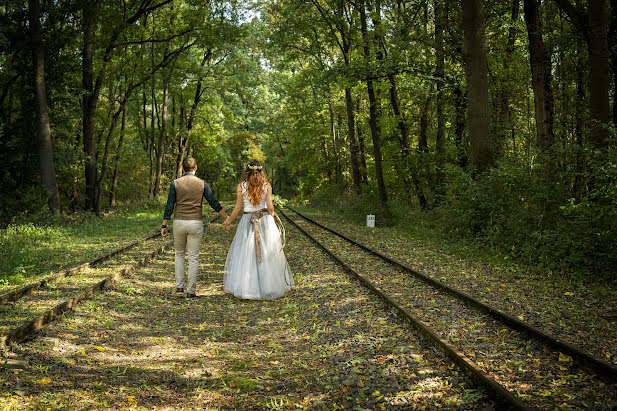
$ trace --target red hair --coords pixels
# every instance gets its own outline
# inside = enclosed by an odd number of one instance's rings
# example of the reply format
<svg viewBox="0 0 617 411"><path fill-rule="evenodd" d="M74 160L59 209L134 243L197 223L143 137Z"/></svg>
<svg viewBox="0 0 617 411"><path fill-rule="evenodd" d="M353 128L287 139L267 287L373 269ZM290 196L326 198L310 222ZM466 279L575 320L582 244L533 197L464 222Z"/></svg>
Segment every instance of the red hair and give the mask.
<svg viewBox="0 0 617 411"><path fill-rule="evenodd" d="M262 201L264 194L264 184L268 182L260 162L256 160L252 160L247 166L241 180L246 182L247 196L252 205L257 205Z"/></svg>

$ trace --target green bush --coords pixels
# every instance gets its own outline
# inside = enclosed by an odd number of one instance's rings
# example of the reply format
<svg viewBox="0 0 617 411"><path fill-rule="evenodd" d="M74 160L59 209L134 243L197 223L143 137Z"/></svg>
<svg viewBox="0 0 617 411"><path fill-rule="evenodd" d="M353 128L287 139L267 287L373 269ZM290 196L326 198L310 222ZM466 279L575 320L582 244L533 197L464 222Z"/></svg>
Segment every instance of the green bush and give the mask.
<svg viewBox="0 0 617 411"><path fill-rule="evenodd" d="M617 210L617 188L614 183L617 179L617 154L614 150L608 153L592 154L587 180L595 182L594 187L578 203L570 198L568 185L548 184L537 167L523 167L519 164L503 162L489 173L474 180L468 173L455 169L449 170L446 200L435 212L440 226L453 236L473 240L478 246L495 248L510 255L529 265L561 270L573 268L592 271L597 274L609 277L614 276L617 265ZM563 174L555 177L556 181L563 181Z"/></svg>

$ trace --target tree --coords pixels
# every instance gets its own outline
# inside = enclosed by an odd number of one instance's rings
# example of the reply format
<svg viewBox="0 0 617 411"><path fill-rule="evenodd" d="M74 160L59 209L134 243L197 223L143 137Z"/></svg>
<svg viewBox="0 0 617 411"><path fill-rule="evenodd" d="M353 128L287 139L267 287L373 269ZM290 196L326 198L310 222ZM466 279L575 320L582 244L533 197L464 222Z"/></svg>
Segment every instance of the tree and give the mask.
<svg viewBox="0 0 617 411"><path fill-rule="evenodd" d="M606 0L590 0L586 12L580 11L568 0L554 0L560 9L564 12L586 41L589 59L589 76L590 92L589 107L592 124L589 140L596 149L603 149L608 148L610 132L608 127L609 121L609 91L610 87L609 66L608 31L608 5Z"/></svg>
<svg viewBox="0 0 617 411"><path fill-rule="evenodd" d="M366 80L366 84L369 101L369 124L371 132L375 162L376 179L377 183L380 201L383 207L387 207L388 198L383 175L382 165L381 142L381 129L378 123L380 114L378 98L376 94L372 78L372 73L368 73ZM371 66L371 43L368 32L365 5L364 0L360 0L359 7L361 22L361 29L363 40L363 45L364 57L369 67ZM377 9L375 13L379 14L381 10Z"/></svg>
<svg viewBox="0 0 617 411"><path fill-rule="evenodd" d="M541 4L536 0L524 0L524 10L529 42L529 58L531 67L537 135L537 145L541 153L545 154L549 154L554 143L553 124L553 97L551 85L551 64L545 50L542 31L540 10Z"/></svg>
<svg viewBox="0 0 617 411"><path fill-rule="evenodd" d="M467 84L467 105L469 137L471 154L471 165L481 174L494 164L495 154L495 142L490 130L489 116L487 60L485 42L485 26L483 10L483 0L467 0L462 2L462 15L464 35L465 69Z"/></svg>
<svg viewBox="0 0 617 411"><path fill-rule="evenodd" d="M40 22L40 0L29 0L28 2L30 31L32 54L34 89L37 125L38 148L41 179L48 195L48 206L53 213L57 213L60 207L59 200L59 196L53 155L51 131L45 79L45 61Z"/></svg>

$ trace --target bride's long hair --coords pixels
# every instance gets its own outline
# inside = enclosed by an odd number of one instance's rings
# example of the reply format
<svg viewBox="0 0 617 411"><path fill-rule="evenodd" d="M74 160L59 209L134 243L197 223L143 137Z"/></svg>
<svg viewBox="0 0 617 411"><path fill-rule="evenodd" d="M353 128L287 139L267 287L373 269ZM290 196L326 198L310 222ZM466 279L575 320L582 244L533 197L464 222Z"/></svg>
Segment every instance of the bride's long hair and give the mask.
<svg viewBox="0 0 617 411"><path fill-rule="evenodd" d="M250 202L254 205L258 205L261 201L264 195L263 185L268 181L263 170L263 167L258 160L251 160L248 164L243 174L241 181L246 182L247 188L247 196Z"/></svg>

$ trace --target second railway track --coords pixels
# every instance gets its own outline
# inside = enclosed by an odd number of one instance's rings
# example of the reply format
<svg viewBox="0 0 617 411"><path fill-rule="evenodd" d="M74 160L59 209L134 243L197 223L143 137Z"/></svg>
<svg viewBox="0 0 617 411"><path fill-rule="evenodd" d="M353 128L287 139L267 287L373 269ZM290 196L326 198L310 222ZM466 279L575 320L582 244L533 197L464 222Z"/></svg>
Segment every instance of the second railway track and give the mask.
<svg viewBox="0 0 617 411"><path fill-rule="evenodd" d="M577 348L566 343L562 349L556 343L528 330L523 332L519 326L496 318L487 311L435 284L428 284L413 276L394 261L384 261L383 255L343 239L327 227L319 226L293 210L295 215L286 217L334 256L369 287L399 311L412 317L420 323L416 328L427 328L431 340L430 331L442 341L440 348L444 351L444 343L452 349L451 357L461 354L462 359L454 360L472 373L478 372L485 375L480 380L504 402L515 408L581 408L612 409L617 406L617 390L613 365L600 360L576 357ZM461 361L470 363L467 367ZM473 370L475 364L479 370Z"/></svg>
<svg viewBox="0 0 617 411"><path fill-rule="evenodd" d="M159 232L135 241L92 260L78 265L62 272L0 296L0 349L15 343L40 329L59 315L95 292L141 265L169 247L171 243L168 238L162 238ZM207 218L210 223L215 222L219 217Z"/></svg>

